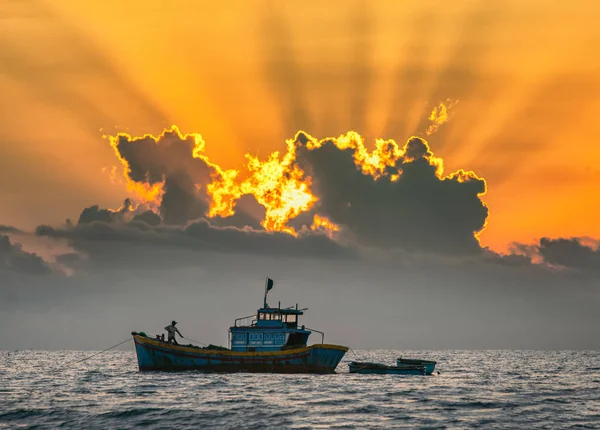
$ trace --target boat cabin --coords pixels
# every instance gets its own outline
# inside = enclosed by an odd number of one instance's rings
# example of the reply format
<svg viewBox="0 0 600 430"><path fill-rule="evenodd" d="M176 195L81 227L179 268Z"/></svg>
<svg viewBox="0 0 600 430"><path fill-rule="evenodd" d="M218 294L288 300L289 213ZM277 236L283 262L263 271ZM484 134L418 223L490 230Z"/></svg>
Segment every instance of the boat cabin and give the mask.
<svg viewBox="0 0 600 430"><path fill-rule="evenodd" d="M276 351L307 346L308 339L311 333L303 325L299 327L299 316L303 315L305 309L298 309L298 305L294 308L281 308L279 303L279 308L271 308L267 306L258 309L255 315L236 319L234 325L229 330L229 342L231 351Z"/></svg>

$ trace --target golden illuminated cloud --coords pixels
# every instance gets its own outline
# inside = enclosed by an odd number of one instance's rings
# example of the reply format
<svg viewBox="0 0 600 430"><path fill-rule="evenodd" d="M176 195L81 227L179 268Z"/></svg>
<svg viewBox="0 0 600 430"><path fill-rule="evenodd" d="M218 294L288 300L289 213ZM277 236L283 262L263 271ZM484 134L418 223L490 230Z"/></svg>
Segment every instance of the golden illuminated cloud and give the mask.
<svg viewBox="0 0 600 430"><path fill-rule="evenodd" d="M394 140L377 139L373 149L369 152L360 134L351 131L336 138L318 139L302 131L286 141L287 151L281 155L277 150L264 159L246 154L247 164L243 174L238 170L221 168L205 154L206 145L201 135L196 133L182 134L175 125L156 136L148 135L136 137L123 133L107 137L122 166L128 190L149 207L156 209L167 224L182 224L201 217L228 219L236 214L238 201L244 196L252 196L264 209L264 218L259 222L266 231L280 231L296 235L298 226L291 222L303 214L309 214L311 220L305 226L331 235L344 227L370 242L392 246L382 235L397 238L399 247L411 228L407 223L421 223L422 233L455 239L456 234L473 245L476 237L485 227L487 208L480 199L486 192L485 181L472 172L461 169L444 176L443 160L435 156L424 139L413 137L400 147ZM363 219L365 211L371 211L373 222ZM366 234L373 228L390 231ZM419 238L411 237L412 246L418 246ZM347 175L348 183L336 182ZM395 222L389 217L395 214L399 217ZM356 189L348 188L354 181ZM345 204L353 209L341 209ZM327 189L332 185L338 189Z"/></svg>

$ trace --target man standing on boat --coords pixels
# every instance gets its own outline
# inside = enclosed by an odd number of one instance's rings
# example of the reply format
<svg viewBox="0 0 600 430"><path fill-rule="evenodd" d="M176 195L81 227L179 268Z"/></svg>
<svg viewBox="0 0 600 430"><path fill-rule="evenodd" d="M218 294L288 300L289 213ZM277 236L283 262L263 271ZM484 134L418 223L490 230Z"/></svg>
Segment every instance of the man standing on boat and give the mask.
<svg viewBox="0 0 600 430"><path fill-rule="evenodd" d="M171 343L171 340L174 344L178 344L176 340L175 333L179 334L179 336L183 338L182 334L179 331L176 327L175 327L177 323L176 321L172 321L171 325L166 326L165 329L168 333L168 343Z"/></svg>

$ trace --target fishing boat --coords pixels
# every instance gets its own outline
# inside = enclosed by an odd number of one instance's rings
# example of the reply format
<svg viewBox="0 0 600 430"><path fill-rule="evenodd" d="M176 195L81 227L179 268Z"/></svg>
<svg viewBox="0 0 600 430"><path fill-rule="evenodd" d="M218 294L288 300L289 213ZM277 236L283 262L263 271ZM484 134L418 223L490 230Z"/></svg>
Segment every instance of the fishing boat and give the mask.
<svg viewBox="0 0 600 430"><path fill-rule="evenodd" d="M205 347L172 344L159 339L149 337L144 333L132 332L140 371L181 371L192 370L208 372L311 373L334 373L337 366L349 348L345 346L325 344L323 332L299 325L299 318L307 309L299 309L298 306L282 308L280 302L277 308L270 308L267 303L267 294L273 287L274 281L267 277L263 307L259 308L256 314L235 319L234 325L229 328L229 348L211 346ZM308 339L313 331L321 334L321 343L308 346Z"/></svg>
<svg viewBox="0 0 600 430"><path fill-rule="evenodd" d="M412 366L424 367L427 375L430 375L435 371L436 361L424 360L420 359L416 359L398 358L397 360L396 367L414 367Z"/></svg>
<svg viewBox="0 0 600 430"><path fill-rule="evenodd" d="M372 362L356 362L354 361L349 363L349 373L368 374L391 374L414 375L426 375L426 370L424 366L390 366L385 364Z"/></svg>

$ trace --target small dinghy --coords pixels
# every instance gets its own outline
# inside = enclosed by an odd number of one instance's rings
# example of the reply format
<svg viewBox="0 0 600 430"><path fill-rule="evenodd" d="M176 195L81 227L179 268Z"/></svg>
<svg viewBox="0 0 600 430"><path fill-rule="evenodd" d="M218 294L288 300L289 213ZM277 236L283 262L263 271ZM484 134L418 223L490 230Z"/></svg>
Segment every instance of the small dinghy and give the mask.
<svg viewBox="0 0 600 430"><path fill-rule="evenodd" d="M420 367L424 367L427 375L431 375L434 371L436 365L435 361L426 360L418 359L414 359L398 358L397 361L396 367L413 367L415 366Z"/></svg>
<svg viewBox="0 0 600 430"><path fill-rule="evenodd" d="M381 363L365 362L354 362L349 363L349 373L368 374L393 374L416 375L426 375L426 370L425 366L389 366Z"/></svg>

